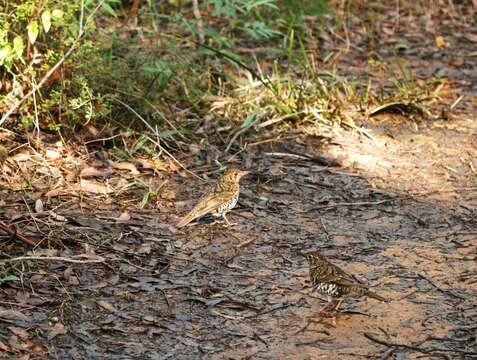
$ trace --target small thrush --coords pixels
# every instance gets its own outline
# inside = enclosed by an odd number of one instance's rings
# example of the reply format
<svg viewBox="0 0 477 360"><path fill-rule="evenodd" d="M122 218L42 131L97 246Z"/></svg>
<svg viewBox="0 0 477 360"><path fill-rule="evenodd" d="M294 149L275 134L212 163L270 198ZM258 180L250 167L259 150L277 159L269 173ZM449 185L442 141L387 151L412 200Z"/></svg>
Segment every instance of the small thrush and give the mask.
<svg viewBox="0 0 477 360"><path fill-rule="evenodd" d="M386 301L386 299L364 287L354 280L352 276L348 274L337 266L331 263L327 260L317 251L313 251L305 254L310 266L309 272L312 285L315 290L328 297L328 302L320 311L320 315L325 312L334 310L336 312L343 299L348 298L357 298L362 296L366 296L372 298L382 301Z"/></svg>
<svg viewBox="0 0 477 360"><path fill-rule="evenodd" d="M217 217L222 217L225 221L226 225L233 225L227 220L226 213L235 207L239 197L240 189L239 180L250 172L234 168L228 168L224 173L222 177L213 189L202 196L195 207L178 222L177 227L180 228L185 226L195 219L199 218L207 214L211 214Z"/></svg>

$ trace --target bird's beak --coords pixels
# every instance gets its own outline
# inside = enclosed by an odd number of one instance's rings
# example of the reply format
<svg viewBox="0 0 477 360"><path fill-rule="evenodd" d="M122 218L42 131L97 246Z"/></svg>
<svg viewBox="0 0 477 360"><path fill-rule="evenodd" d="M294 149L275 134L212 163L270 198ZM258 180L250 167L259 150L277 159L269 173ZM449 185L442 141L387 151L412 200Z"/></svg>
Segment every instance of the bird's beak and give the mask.
<svg viewBox="0 0 477 360"><path fill-rule="evenodd" d="M246 176L247 175L251 173L248 171L241 171L240 173L240 177Z"/></svg>

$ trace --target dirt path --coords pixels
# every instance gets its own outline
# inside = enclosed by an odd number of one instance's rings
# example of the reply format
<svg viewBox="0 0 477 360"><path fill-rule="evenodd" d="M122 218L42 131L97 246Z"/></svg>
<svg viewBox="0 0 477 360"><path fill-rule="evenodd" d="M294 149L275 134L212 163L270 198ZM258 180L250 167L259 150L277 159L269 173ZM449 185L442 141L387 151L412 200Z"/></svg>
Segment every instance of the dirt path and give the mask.
<svg viewBox="0 0 477 360"><path fill-rule="evenodd" d="M385 123L368 137L336 129L335 143L318 151L340 157L351 167L339 170L327 169L308 161L262 155L266 152L283 152L291 148L308 154L317 149L312 139L246 154L256 170L255 175L245 181L240 206L230 217L239 224L231 228L205 224L188 228L183 232L171 233L169 225L198 196L201 189L193 179L169 178L174 198L155 211L131 212L131 219L119 224L115 220L125 208L114 205L84 202L83 209L64 214L71 220L64 230L72 239L63 238L66 248L60 255L67 256L73 247L98 254L107 259L107 264L73 265L66 263L41 264L17 270L23 274L21 283L11 283L2 289L0 318L5 325L0 331L3 341L18 352L27 344L26 335L37 334L31 341L51 358L238 359L297 359L379 357L393 356L400 359L447 357L469 359L477 356L475 340L477 311L476 219L477 185L470 161L475 168L475 123L464 118L451 124L433 124L417 135L405 127L394 127L392 138L384 136ZM335 326L328 320L311 323L323 302L309 290L307 266L300 252L318 248L331 259L391 300L388 304L365 300L347 302ZM94 217L87 216L88 206L95 211Z"/></svg>
<svg viewBox="0 0 477 360"><path fill-rule="evenodd" d="M450 30L446 49L427 53L434 66L421 62L424 54L416 44L432 43L420 29L437 25L424 17L415 20L416 28L405 28L405 16L400 17L401 30L386 38L377 50L381 56L391 58L395 38L408 36L406 67L428 71L421 76L447 76L466 97L449 120L420 121L417 129L403 117L381 116L362 124L366 132L347 131L340 128L327 129L332 143L322 146L321 138L302 138L295 142L243 151L236 163L254 172L245 182L239 206L229 217L238 224L232 228L203 224L177 233L171 226L199 196L205 185L190 177L160 174L154 179L156 187L163 186L154 207L137 210L143 192L128 191L128 183L140 176L117 174L107 180L125 187L113 200L108 194L86 197L68 194L44 202L45 211L37 209L39 194L1 191L2 217L51 239L43 255L70 257L77 254L96 254L105 259L105 263L80 265L64 262L20 262L8 266L8 274L18 278L13 281L0 276L0 356L12 358L93 359L107 358L122 359L420 359L477 359L477 178L477 103L475 99L477 59L473 50L462 45L466 40ZM316 315L323 302L310 291L307 266L301 252L319 248L331 260L392 301L383 304L371 299L346 302L335 326ZM349 28L355 51L338 66L340 73L368 72L362 50L368 39ZM341 160L343 168L326 168L308 160L278 155L290 151L310 155L323 155ZM12 256L24 252L17 242L3 238L1 251ZM45 212L54 209L61 219ZM464 63L454 61L455 54L464 59ZM194 170L215 170L212 166Z"/></svg>

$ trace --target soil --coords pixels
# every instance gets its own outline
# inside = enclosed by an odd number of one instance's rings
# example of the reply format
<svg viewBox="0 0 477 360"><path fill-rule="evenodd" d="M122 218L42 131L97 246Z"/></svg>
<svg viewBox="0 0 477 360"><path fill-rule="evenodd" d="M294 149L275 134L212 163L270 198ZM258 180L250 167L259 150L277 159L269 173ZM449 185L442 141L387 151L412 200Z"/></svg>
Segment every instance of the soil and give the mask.
<svg viewBox="0 0 477 360"><path fill-rule="evenodd" d="M0 353L4 358L113 359L419 359L477 359L477 178L477 102L475 98L477 59L458 42L454 43L466 64L439 59L434 60L464 98L449 118L412 121L401 115L383 114L359 123L365 132L334 127L323 130L322 135L332 140L324 143L322 137L303 137L286 143L266 144L248 149L235 158L235 164L253 171L243 182L239 204L227 217L237 225L229 227L204 221L179 231L173 226L208 186L185 172L161 173L148 179L161 188L154 205L141 209L136 205L144 192L125 191L87 196L56 194L48 200L40 194L2 191L3 221L14 220L19 229L33 228L51 240L38 247L37 254L70 258L78 254L100 255L104 262L79 264L62 261L10 262L7 272L19 279L0 284ZM346 300L335 322L317 314L325 302L310 288L307 265L302 252L319 249L328 258L390 301L383 303L370 299ZM3 237L2 253L19 256L26 252L18 241ZM107 181L118 184L140 176L116 171ZM316 155L339 160L342 167L325 167L316 162ZM424 53L413 51L406 65L431 69L413 58ZM190 169L203 175L216 169L204 164ZM350 71L354 56L363 56L351 48L349 62L339 65ZM461 67L474 70L473 75L460 73ZM43 199L44 212L37 208L38 199ZM46 210L53 210L58 217L54 219ZM218 173L210 173L211 184Z"/></svg>

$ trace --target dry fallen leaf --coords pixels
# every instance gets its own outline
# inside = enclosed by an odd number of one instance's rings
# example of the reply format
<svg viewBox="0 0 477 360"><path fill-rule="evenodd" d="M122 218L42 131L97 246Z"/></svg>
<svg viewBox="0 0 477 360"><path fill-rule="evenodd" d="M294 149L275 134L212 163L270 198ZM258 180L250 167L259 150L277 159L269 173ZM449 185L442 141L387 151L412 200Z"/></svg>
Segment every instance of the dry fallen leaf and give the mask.
<svg viewBox="0 0 477 360"><path fill-rule="evenodd" d="M95 194L108 194L112 192L113 192L113 190L105 185L99 182L82 179L81 179L79 183L75 184L74 188L72 189L77 190L83 192Z"/></svg>
<svg viewBox="0 0 477 360"><path fill-rule="evenodd" d="M42 202L41 199L37 199L35 203L35 209L36 213L40 213L44 211L44 207Z"/></svg>
<svg viewBox="0 0 477 360"><path fill-rule="evenodd" d="M0 341L0 350L7 352L10 352L11 351L10 347L7 346L7 345Z"/></svg>
<svg viewBox="0 0 477 360"><path fill-rule="evenodd" d="M8 156L8 151L4 146L0 145L0 165L2 165L4 163Z"/></svg>
<svg viewBox="0 0 477 360"><path fill-rule="evenodd" d="M99 306L112 313L116 313L117 310L113 307L113 305L105 301L101 300L97 300L96 302Z"/></svg>
<svg viewBox="0 0 477 360"><path fill-rule="evenodd" d="M477 34L467 33L463 35L465 36L464 37L471 42L477 43Z"/></svg>
<svg viewBox="0 0 477 360"><path fill-rule="evenodd" d="M103 168L105 169L99 169L95 167L87 167L83 169L82 169L79 175L82 178L92 178L90 177L104 178L112 176L115 173L113 169Z"/></svg>
<svg viewBox="0 0 477 360"><path fill-rule="evenodd" d="M66 188L60 188L51 190L45 193L44 196L48 198L55 197L68 194L73 195L71 194L76 194L76 191L73 189L65 187Z"/></svg>
<svg viewBox="0 0 477 360"><path fill-rule="evenodd" d="M52 149L47 149L45 153L45 155L48 159L53 160L55 160L61 158L61 154L57 151Z"/></svg>
<svg viewBox="0 0 477 360"><path fill-rule="evenodd" d="M131 218L130 214L126 211L122 213L117 219L117 221L129 221Z"/></svg>
<svg viewBox="0 0 477 360"><path fill-rule="evenodd" d="M132 174L136 175L140 174L135 165L129 162L121 162L117 163L115 162L111 162L111 164L115 169L124 170L129 170Z"/></svg>
<svg viewBox="0 0 477 360"><path fill-rule="evenodd" d="M22 162L26 161L31 160L31 155L27 153L21 152L23 153L19 153L9 158L12 160L18 162Z"/></svg>
<svg viewBox="0 0 477 360"><path fill-rule="evenodd" d="M151 251L151 244L142 244L137 251L138 254L149 254Z"/></svg>
<svg viewBox="0 0 477 360"><path fill-rule="evenodd" d="M67 330L64 325L60 323L56 323L51 330L48 335L48 340L52 340L55 337L59 335L62 335L67 333Z"/></svg>
<svg viewBox="0 0 477 360"><path fill-rule="evenodd" d="M29 337L29 333L25 330L21 328L13 326L9 326L8 328L12 333L16 335L22 339L26 339Z"/></svg>
<svg viewBox="0 0 477 360"><path fill-rule="evenodd" d="M435 37L435 43L437 48L443 48L445 45L445 41L443 36L437 35Z"/></svg>

